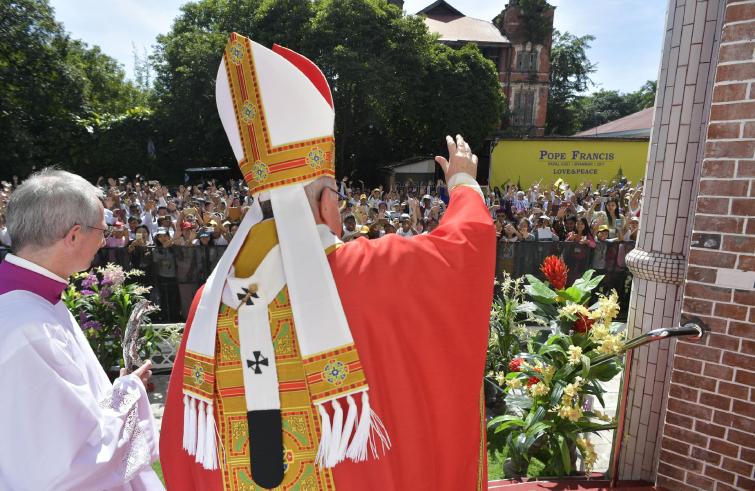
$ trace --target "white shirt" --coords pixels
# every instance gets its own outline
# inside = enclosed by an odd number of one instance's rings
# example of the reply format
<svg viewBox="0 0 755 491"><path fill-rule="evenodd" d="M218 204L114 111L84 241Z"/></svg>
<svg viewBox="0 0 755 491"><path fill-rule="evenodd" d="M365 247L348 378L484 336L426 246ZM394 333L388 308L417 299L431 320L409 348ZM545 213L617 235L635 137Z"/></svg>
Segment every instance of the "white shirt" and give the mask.
<svg viewBox="0 0 755 491"><path fill-rule="evenodd" d="M134 375L118 378L112 386L77 323L62 301L54 305L31 291L17 290L0 295L0 388L4 396L0 408L0 433L3 443L0 447L0 490L46 490L50 489L101 490L160 490L164 488L150 466L158 457L157 433L144 385ZM62 280L45 269L23 260L11 262L54 279Z"/></svg>

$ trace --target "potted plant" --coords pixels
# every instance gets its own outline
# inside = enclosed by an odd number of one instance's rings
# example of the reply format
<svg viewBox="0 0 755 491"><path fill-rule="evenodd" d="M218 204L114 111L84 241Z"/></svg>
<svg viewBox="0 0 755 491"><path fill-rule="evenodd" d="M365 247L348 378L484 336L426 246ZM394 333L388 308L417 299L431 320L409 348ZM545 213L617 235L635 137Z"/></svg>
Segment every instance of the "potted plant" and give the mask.
<svg viewBox="0 0 755 491"><path fill-rule="evenodd" d="M128 321L134 308L152 289L141 285L132 280L143 275L142 271L134 269L126 272L119 265L109 264L104 267L74 275L62 298L67 307L77 319L79 324L103 368L112 380L117 377L123 364L122 338ZM140 352L142 359L149 359L157 347L154 331L149 324L144 328Z"/></svg>
<svg viewBox="0 0 755 491"><path fill-rule="evenodd" d="M622 365L618 356L624 349L621 324L613 322L619 312L616 292L600 297L594 305L588 306L593 291L600 283L602 276L593 277L594 271L588 271L571 286L567 285L567 268L561 259L550 255L541 266L546 282L527 274L524 290L528 300L521 308L551 330L544 339L530 338L526 344L527 350L512 357L508 364L508 373L500 379L501 390L505 392L506 414L491 419L488 424L488 444L490 453L501 453L506 477L521 477L566 476L576 472L577 455L581 456L585 473L590 473L597 457L588 436L589 433L615 428L610 418L589 404L593 395L604 407L602 382L608 382L621 371Z"/></svg>

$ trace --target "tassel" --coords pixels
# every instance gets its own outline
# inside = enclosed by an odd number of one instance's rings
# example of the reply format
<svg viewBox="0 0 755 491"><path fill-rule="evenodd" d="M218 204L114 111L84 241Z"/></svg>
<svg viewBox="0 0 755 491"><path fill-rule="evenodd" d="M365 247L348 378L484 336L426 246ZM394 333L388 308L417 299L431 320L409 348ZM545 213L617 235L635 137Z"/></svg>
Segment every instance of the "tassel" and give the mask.
<svg viewBox="0 0 755 491"><path fill-rule="evenodd" d="M338 399L333 399L332 404L334 413L331 431L332 435L328 452L326 463L326 467L331 468L335 466L339 461L340 444L343 437L343 411L339 402ZM349 439L347 435L345 439Z"/></svg>
<svg viewBox="0 0 755 491"><path fill-rule="evenodd" d="M338 462L345 460L349 443L357 421L357 416L358 410L354 399L350 394L347 397L348 408L349 408L343 428L339 451Z"/></svg>
<svg viewBox="0 0 755 491"><path fill-rule="evenodd" d="M184 395L183 400L184 409L183 426L183 437L182 448L188 451L190 447L188 441L188 433L189 411L190 410L189 403L189 399L187 395Z"/></svg>
<svg viewBox="0 0 755 491"><path fill-rule="evenodd" d="M204 449L206 430L206 403L203 401L199 401L198 406L197 430L196 447L196 456L195 461L201 464L204 460L205 456Z"/></svg>
<svg viewBox="0 0 755 491"><path fill-rule="evenodd" d="M354 462L361 462L367 460L367 448L370 437L370 429L371 421L370 414L371 412L368 393L365 390L362 394L362 409L353 439L347 451L346 456Z"/></svg>
<svg viewBox="0 0 755 491"><path fill-rule="evenodd" d="M214 416L213 405L208 403L206 411L205 431L204 450L204 459L202 463L204 468L208 470L212 470L217 469L218 465L216 442L216 430Z"/></svg>
<svg viewBox="0 0 755 491"><path fill-rule="evenodd" d="M371 423L370 428L370 446L373 458L377 459L391 448L391 442L386 429L378 415L373 411L371 409L370 414ZM381 452L378 453L374 437L376 436L381 441Z"/></svg>
<svg viewBox="0 0 755 491"><path fill-rule="evenodd" d="M326 461L329 451L331 436L331 426L328 414L321 403L317 405L321 420L321 434L320 443L316 457L316 464L320 467L326 467Z"/></svg>
<svg viewBox="0 0 755 491"><path fill-rule="evenodd" d="M369 397L367 391L362 392L362 410L354 437L346 454L352 461L357 462L365 461L367 458L367 449L370 448L372 456L377 459L391 447L391 443L386 429L378 415L370 408ZM379 440L381 447L380 451L378 451L376 440Z"/></svg>
<svg viewBox="0 0 755 491"><path fill-rule="evenodd" d="M186 451L191 455L195 455L196 451L196 431L197 427L196 408L196 400L192 397L188 397L189 401L189 410L188 425L185 419L184 428L187 445Z"/></svg>

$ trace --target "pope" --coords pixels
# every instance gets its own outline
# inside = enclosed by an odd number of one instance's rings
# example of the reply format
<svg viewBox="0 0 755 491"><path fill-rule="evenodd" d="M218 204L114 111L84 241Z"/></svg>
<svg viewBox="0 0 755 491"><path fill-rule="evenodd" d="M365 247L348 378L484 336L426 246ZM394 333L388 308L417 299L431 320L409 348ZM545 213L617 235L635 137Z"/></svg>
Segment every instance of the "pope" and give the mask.
<svg viewBox="0 0 755 491"><path fill-rule="evenodd" d="M161 433L162 465L168 489L196 490L301 489L378 490L466 490L487 488L482 385L494 275L495 231L475 178L478 160L462 137L447 137L448 158L436 157L448 184L451 201L439 226L431 233L407 239L392 234L371 242L362 237L344 245L335 176L332 96L324 75L309 59L277 45L270 50L234 32L226 47L217 76L216 96L220 117L233 151L255 201L209 279L194 299L171 377Z"/></svg>

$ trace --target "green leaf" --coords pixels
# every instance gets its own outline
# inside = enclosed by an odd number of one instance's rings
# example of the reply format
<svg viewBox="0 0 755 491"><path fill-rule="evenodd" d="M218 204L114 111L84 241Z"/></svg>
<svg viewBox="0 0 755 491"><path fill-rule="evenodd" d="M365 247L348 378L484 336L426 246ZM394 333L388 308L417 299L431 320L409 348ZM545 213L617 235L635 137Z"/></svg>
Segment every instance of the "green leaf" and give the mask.
<svg viewBox="0 0 755 491"><path fill-rule="evenodd" d="M581 355L582 367L582 377L584 381L588 380L588 378L590 370L590 358L586 355L582 354L584 355Z"/></svg>
<svg viewBox="0 0 755 491"><path fill-rule="evenodd" d="M592 278L593 271L589 270L584 274L582 278L576 280L572 286L572 287L580 290L586 292L592 292L601 282L604 278L604 275L602 275Z"/></svg>
<svg viewBox="0 0 755 491"><path fill-rule="evenodd" d="M553 422L545 421L540 421L530 426L525 430L525 434L529 437L536 438L547 429L553 426Z"/></svg>
<svg viewBox="0 0 755 491"><path fill-rule="evenodd" d="M559 353L566 356L566 353L561 345L557 344L544 344L538 351L538 355L544 355L550 353Z"/></svg>
<svg viewBox="0 0 755 491"><path fill-rule="evenodd" d="M589 371L588 378L598 380L602 382L607 382L613 379L621 370L619 365L616 360L592 366Z"/></svg>
<svg viewBox="0 0 755 491"><path fill-rule="evenodd" d="M556 406L559 402L562 396L565 386L565 382L559 379L555 379L550 396L550 406Z"/></svg>
<svg viewBox="0 0 755 491"><path fill-rule="evenodd" d="M529 274L525 277L527 277L529 284L525 286L525 290L536 302L544 304L555 304L558 295L552 289L535 277Z"/></svg>
<svg viewBox="0 0 755 491"><path fill-rule="evenodd" d="M523 303L518 305L516 309L515 310L516 313L533 313L537 311L538 307L535 303L531 302L525 302Z"/></svg>
<svg viewBox="0 0 755 491"><path fill-rule="evenodd" d="M515 426L524 427L526 423L521 419L511 415L505 415L503 416L499 416L494 418L489 421L487 427L495 433L499 433L511 427Z"/></svg>
<svg viewBox="0 0 755 491"><path fill-rule="evenodd" d="M543 420L546 414L545 407L539 406L534 412L530 412L527 417L525 421L527 428Z"/></svg>
<svg viewBox="0 0 755 491"><path fill-rule="evenodd" d="M586 292L575 286L571 286L571 287L557 291L558 296L569 300L575 303L580 304L583 302Z"/></svg>
<svg viewBox="0 0 755 491"><path fill-rule="evenodd" d="M562 435L558 435L557 437L564 473L566 475L570 474L572 466L571 457L568 446L566 440Z"/></svg>

